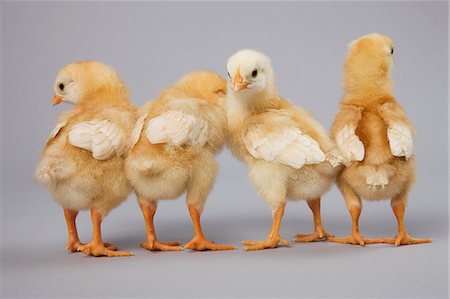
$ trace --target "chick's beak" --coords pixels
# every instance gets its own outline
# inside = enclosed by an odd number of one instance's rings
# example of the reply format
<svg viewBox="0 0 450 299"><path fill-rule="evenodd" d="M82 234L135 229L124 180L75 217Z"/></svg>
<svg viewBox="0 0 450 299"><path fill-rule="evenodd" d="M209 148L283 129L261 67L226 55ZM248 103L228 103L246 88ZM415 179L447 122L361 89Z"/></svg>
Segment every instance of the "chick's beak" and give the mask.
<svg viewBox="0 0 450 299"><path fill-rule="evenodd" d="M62 101L62 97L57 95L54 95L52 102L52 106L55 106L61 103Z"/></svg>
<svg viewBox="0 0 450 299"><path fill-rule="evenodd" d="M234 90L236 92L247 88L249 84L248 82L244 82L244 80L241 75L240 73L240 69L238 67L238 69L235 76L233 80Z"/></svg>

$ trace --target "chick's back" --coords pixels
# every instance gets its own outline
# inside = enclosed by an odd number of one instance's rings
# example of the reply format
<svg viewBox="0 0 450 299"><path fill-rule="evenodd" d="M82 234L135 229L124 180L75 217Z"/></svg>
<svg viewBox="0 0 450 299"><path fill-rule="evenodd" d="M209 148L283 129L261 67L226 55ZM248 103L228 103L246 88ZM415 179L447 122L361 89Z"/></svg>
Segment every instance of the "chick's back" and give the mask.
<svg viewBox="0 0 450 299"><path fill-rule="evenodd" d="M137 193L150 198L171 199L178 197L188 188L194 177L207 176L201 180L207 182L216 176L217 168L215 155L223 147L226 128L225 114L222 104L225 91L225 80L215 73L207 72L195 72L187 75L172 86L163 91L159 99L147 103L140 109L139 118L134 129L132 139L132 148L126 162L126 174ZM203 189L208 190L210 186Z"/></svg>
<svg viewBox="0 0 450 299"><path fill-rule="evenodd" d="M159 99L147 103L139 110L139 116L145 118L142 130L140 132L139 139L132 150L135 151L146 152L150 156L157 154L165 155L166 157L175 155L178 161L183 160L183 154L188 160L192 155L196 155L200 150L206 149L216 153L223 148L226 122L223 106L224 97L226 90L226 81L216 73L203 71L190 73L171 86L162 91ZM153 143L145 136L150 121L168 113L175 113L174 122L176 122L176 116L181 115L194 118L199 121L205 124L207 128L206 141L204 146L199 146L190 142L185 142L175 146L169 142L163 142ZM177 127L182 133L190 128ZM182 124L172 123L176 127Z"/></svg>
<svg viewBox="0 0 450 299"><path fill-rule="evenodd" d="M119 128L124 140L128 143L136 118L136 111L133 105L125 99L115 101L114 96L111 100L111 105L102 103L94 100L87 104L83 103L64 113L59 118L59 124L63 127L54 131L47 142L41 155L41 159L36 176L39 181L48 187L53 194L57 202L67 207L77 209L88 209L100 196L104 202L99 208L106 213L120 203L131 192L130 187L123 172L125 154L121 156L115 154L104 160L95 159L91 151L72 145L69 139L69 135L74 126L82 122L95 120L108 121ZM97 94L91 96L102 98L109 95Z"/></svg>

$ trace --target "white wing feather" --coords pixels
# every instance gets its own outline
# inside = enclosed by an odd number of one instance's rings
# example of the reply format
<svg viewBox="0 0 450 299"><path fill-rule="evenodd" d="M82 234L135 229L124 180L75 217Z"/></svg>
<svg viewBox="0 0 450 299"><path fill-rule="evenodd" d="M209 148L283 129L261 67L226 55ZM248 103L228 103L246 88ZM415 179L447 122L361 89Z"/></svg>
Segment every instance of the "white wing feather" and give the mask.
<svg viewBox="0 0 450 299"><path fill-rule="evenodd" d="M387 134L389 142L391 153L395 156L401 157L404 156L407 160L412 156L413 150L413 140L411 132L408 127L402 124L398 123L389 127Z"/></svg>
<svg viewBox="0 0 450 299"><path fill-rule="evenodd" d="M131 139L131 148L133 148L140 138L141 132L144 126L146 117L149 115L147 113L143 115L138 119L132 132Z"/></svg>
<svg viewBox="0 0 450 299"><path fill-rule="evenodd" d="M343 156L349 161L361 161L364 159L365 151L364 145L355 133L355 129L349 126L345 126L342 130L337 133L336 138L336 143Z"/></svg>
<svg viewBox="0 0 450 299"><path fill-rule="evenodd" d="M150 120L147 125L146 132L147 137L152 144L166 143L172 145L178 146L189 143L200 146L204 146L208 138L208 125L206 121L191 114L181 111L175 110L171 110L163 114Z"/></svg>
<svg viewBox="0 0 450 299"><path fill-rule="evenodd" d="M47 143L52 139L56 137L59 132L67 123L65 122L60 122L62 123L58 123L53 130L47 140Z"/></svg>
<svg viewBox="0 0 450 299"><path fill-rule="evenodd" d="M120 156L124 154L128 148L128 145L119 127L108 120L92 120L79 123L73 127L69 133L69 142L74 146L82 148L91 151L94 158L100 160L105 160L109 158L114 154Z"/></svg>
<svg viewBox="0 0 450 299"><path fill-rule="evenodd" d="M275 161L292 167L298 169L307 164L317 164L325 160L325 155L320 148L319 143L307 135L303 133L297 127L287 127L279 131L266 134L263 129L257 126L253 126L247 133L244 139L246 147L250 154L257 159L263 159L267 161Z"/></svg>

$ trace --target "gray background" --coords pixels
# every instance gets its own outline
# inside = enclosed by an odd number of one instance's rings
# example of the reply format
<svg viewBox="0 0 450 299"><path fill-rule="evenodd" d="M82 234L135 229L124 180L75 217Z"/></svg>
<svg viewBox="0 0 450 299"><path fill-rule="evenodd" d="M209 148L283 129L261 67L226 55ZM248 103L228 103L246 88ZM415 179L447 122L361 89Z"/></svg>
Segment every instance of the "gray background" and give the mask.
<svg viewBox="0 0 450 299"><path fill-rule="evenodd" d="M448 4L444 2L376 2L200 3L9 3L2 3L2 251L2 293L3 297L18 296L193 296L393 296L447 297L448 280L447 114L448 50ZM326 127L330 127L342 92L340 85L342 65L350 40L372 32L386 33L395 41L395 93L417 128L416 146L418 177L406 216L407 229L414 236L435 238L432 244L395 248L387 245L358 247L319 242L257 252L234 251L230 252L205 252L151 253L137 247L145 237L144 223L134 197L112 212L103 225L104 239L135 253L135 257L114 259L94 258L65 252L66 230L62 209L55 204L45 190L32 181L32 175L43 143L54 126L57 115L70 107L63 105L54 108L50 105L54 78L60 67L75 60L98 59L115 67L129 85L134 103L141 104L187 72L197 69L210 69L225 75L226 59L237 50L247 47L259 49L272 58L281 94L313 112ZM265 238L271 223L271 212L248 184L246 168L225 150L219 156L221 170L204 212L203 223L206 234L216 242L237 244L244 239ZM157 233L161 240L188 241L192 236L192 227L183 199L161 203L156 218ZM390 236L396 233L396 223L388 201L365 204L361 220L361 232L369 237ZM326 229L340 237L350 232L350 220L341 195L335 188L323 198L323 218ZM291 239L296 233L312 231L311 215L306 203L288 203L281 233ZM89 241L91 234L90 214L82 212L77 221L82 241Z"/></svg>

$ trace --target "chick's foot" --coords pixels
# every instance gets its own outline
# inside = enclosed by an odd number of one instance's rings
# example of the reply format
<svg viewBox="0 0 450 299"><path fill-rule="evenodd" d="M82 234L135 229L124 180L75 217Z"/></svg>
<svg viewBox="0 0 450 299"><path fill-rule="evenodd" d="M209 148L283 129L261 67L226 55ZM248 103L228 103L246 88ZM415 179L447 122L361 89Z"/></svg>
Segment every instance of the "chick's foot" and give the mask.
<svg viewBox="0 0 450 299"><path fill-rule="evenodd" d="M309 242L318 241L334 237L334 235L328 233L324 230L322 229L318 229L320 230L316 230L313 234L298 234L296 235L296 239L295 241L300 243L303 242Z"/></svg>
<svg viewBox="0 0 450 299"><path fill-rule="evenodd" d="M244 246L244 250L248 251L259 250L275 248L277 247L279 243L281 243L286 246L290 246L290 242L282 237L278 235L277 236L269 237L265 240L259 241L245 240L241 242Z"/></svg>
<svg viewBox="0 0 450 299"><path fill-rule="evenodd" d="M201 236L195 236L191 241L186 244L185 244L184 248L196 251L201 251L210 250L214 251L223 250L234 250L235 248L234 246L230 245L225 245L215 244L215 243L208 240L205 237Z"/></svg>
<svg viewBox="0 0 450 299"><path fill-rule="evenodd" d="M69 241L67 244L66 249L69 250L73 252L77 252L81 251L80 248L86 244L79 242L81 241ZM104 245L107 249L115 251L118 250L118 247L111 243L104 243Z"/></svg>
<svg viewBox="0 0 450 299"><path fill-rule="evenodd" d="M118 247L111 243L104 243L104 245L107 249L115 251L119 250L118 249Z"/></svg>
<svg viewBox="0 0 450 299"><path fill-rule="evenodd" d="M396 246L407 245L418 244L429 243L433 242L431 238L414 238L410 237L406 231L403 231L398 233L395 237L396 238L383 238L384 243L392 244Z"/></svg>
<svg viewBox="0 0 450 299"><path fill-rule="evenodd" d="M383 239L371 239L365 238L358 232L352 232L348 237L344 238L340 238L330 237L328 240L332 242L344 244L348 244L357 245L363 246L367 244L378 244L383 243Z"/></svg>
<svg viewBox="0 0 450 299"><path fill-rule="evenodd" d="M159 242L155 240L151 241L148 241L140 243L140 246L145 249L151 251L180 251L181 249L179 245L179 242Z"/></svg>
<svg viewBox="0 0 450 299"><path fill-rule="evenodd" d="M113 244L105 243L95 243L91 242L82 246L77 250L83 252L84 254L98 257L102 256L111 257L115 257L130 256L134 255L131 252L117 251L117 247L112 245Z"/></svg>
<svg viewBox="0 0 450 299"><path fill-rule="evenodd" d="M66 246L66 249L72 252L78 252L80 247L84 245L84 244L79 241L69 241Z"/></svg>

